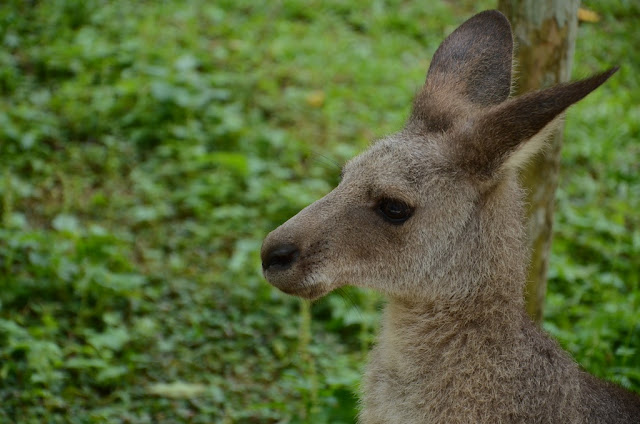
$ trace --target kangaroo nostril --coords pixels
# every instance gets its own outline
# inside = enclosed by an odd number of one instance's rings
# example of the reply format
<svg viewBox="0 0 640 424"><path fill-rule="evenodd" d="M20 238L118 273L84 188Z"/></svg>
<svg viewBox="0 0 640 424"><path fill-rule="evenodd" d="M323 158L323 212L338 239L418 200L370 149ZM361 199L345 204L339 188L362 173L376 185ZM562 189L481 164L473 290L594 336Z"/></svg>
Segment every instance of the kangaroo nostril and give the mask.
<svg viewBox="0 0 640 424"><path fill-rule="evenodd" d="M299 255L299 250L295 245L289 244L285 244L277 247L266 253L266 254L263 258L262 266L264 270L274 267L284 270L290 267L297 259Z"/></svg>

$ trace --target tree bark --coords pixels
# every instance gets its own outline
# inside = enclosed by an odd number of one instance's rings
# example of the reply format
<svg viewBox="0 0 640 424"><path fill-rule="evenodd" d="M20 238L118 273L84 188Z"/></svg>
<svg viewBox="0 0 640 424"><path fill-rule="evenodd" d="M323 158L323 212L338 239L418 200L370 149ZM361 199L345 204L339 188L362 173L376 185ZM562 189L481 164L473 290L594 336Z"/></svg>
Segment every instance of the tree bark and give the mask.
<svg viewBox="0 0 640 424"><path fill-rule="evenodd" d="M571 70L577 32L579 0L498 0L498 7L512 23L516 48L516 89L514 94L521 94L530 91L548 87L570 79ZM531 261L526 289L527 309L531 317L538 322L542 320L546 287L546 279L550 253L555 192L557 187L561 148L564 125L561 124L548 142L548 146L543 154L537 156L522 172L521 180L527 191L527 227L531 253Z"/></svg>

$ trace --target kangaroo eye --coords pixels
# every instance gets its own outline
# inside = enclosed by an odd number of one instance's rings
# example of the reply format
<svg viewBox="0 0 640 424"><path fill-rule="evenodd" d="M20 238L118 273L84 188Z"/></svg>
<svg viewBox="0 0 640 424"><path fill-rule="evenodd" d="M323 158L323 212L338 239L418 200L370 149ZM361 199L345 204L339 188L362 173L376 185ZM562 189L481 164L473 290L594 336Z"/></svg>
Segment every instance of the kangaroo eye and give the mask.
<svg viewBox="0 0 640 424"><path fill-rule="evenodd" d="M381 199L379 206L379 211L384 219L389 222L395 224L401 224L405 222L413 213L413 209L403 202L401 201L390 199Z"/></svg>

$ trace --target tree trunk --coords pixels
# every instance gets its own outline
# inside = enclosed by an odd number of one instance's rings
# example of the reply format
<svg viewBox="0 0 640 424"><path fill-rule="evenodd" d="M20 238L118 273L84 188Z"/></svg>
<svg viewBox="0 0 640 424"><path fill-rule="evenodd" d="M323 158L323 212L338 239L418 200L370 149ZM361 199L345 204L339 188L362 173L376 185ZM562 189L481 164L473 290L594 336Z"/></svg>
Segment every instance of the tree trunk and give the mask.
<svg viewBox="0 0 640 424"><path fill-rule="evenodd" d="M570 80L571 69L577 31L577 13L580 0L498 0L498 7L505 14L512 24L516 46L516 95L547 87ZM542 321L546 283L546 278L550 253L555 191L557 186L561 147L564 125L561 125L549 140L547 149L526 167L522 173L521 180L527 191L527 221L528 237L532 254L526 289L527 309L532 318L538 322Z"/></svg>

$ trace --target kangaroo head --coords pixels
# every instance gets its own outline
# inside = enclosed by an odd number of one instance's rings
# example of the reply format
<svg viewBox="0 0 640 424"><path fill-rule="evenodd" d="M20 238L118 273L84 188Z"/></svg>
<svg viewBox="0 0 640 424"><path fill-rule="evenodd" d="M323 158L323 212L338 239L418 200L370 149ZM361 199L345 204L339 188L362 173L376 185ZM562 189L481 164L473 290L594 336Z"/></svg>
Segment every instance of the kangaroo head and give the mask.
<svg viewBox="0 0 640 424"><path fill-rule="evenodd" d="M474 16L459 27L440 45L433 58L424 85L414 100L412 113L404 129L377 142L345 165L341 182L332 192L309 206L268 235L261 250L264 275L269 282L284 292L310 299L317 298L344 284L374 288L392 297L438 301L458 300L488 289L488 282L521 293L527 262L521 211L522 202L516 172L520 165L539 150L555 118L604 82L616 69L576 82L557 86L510 99L513 45L510 23L499 11L487 11Z"/></svg>

